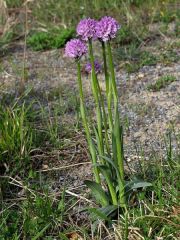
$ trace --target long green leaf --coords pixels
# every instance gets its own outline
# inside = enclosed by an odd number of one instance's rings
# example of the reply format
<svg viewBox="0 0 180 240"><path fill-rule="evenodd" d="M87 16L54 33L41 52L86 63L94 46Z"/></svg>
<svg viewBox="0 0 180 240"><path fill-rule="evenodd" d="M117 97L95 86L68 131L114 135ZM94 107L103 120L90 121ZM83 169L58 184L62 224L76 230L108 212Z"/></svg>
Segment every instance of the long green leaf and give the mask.
<svg viewBox="0 0 180 240"><path fill-rule="evenodd" d="M106 166L101 166L97 167L99 168L102 174L105 178L109 189L113 205L118 205L117 197L116 195L116 191L113 184L113 179L111 178L111 174L109 168Z"/></svg>
<svg viewBox="0 0 180 240"><path fill-rule="evenodd" d="M52 223L50 223L46 225L37 235L32 238L32 240L36 240L42 236L43 234L48 228L51 224Z"/></svg>
<svg viewBox="0 0 180 240"><path fill-rule="evenodd" d="M110 158L105 156L100 156L103 158L112 165L116 172L116 174L118 178L118 180L120 180L120 176L117 164Z"/></svg>
<svg viewBox="0 0 180 240"><path fill-rule="evenodd" d="M101 185L95 182L88 180L86 180L85 183L88 187L89 188L91 189L92 193L98 202L103 206L107 206L109 204L109 200L105 192L102 188Z"/></svg>
<svg viewBox="0 0 180 240"><path fill-rule="evenodd" d="M131 181L125 186L126 190L125 194L126 194L134 190L141 188L151 187L152 185L151 183L139 180L136 179L136 180Z"/></svg>
<svg viewBox="0 0 180 240"><path fill-rule="evenodd" d="M98 208L90 208L88 209L91 214L92 221L93 220L97 220L97 218L98 216L100 220L104 220L110 222L111 222L111 214L115 212L118 208L118 206L110 205L107 206L102 208L96 209Z"/></svg>

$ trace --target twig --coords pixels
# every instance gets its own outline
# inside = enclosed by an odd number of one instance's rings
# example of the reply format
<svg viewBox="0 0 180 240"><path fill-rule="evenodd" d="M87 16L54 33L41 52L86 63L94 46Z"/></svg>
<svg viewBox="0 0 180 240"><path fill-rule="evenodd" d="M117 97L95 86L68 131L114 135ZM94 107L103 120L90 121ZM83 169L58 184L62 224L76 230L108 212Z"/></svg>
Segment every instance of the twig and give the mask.
<svg viewBox="0 0 180 240"><path fill-rule="evenodd" d="M37 172L42 172L53 171L67 169L73 167L82 165L91 164L91 162L85 162L81 163L73 164L61 167L56 167L49 169L38 170Z"/></svg>
<svg viewBox="0 0 180 240"><path fill-rule="evenodd" d="M68 190L65 191L65 192L70 195L78 198L84 200L89 203L94 204L93 202L86 198L80 195L74 193Z"/></svg>

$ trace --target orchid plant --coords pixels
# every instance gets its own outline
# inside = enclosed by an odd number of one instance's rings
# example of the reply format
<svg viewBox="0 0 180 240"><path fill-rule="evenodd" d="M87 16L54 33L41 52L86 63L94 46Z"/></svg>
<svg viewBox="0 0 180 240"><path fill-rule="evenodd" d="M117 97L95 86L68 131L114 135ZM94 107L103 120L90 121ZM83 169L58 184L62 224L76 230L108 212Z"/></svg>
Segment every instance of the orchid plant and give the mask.
<svg viewBox="0 0 180 240"><path fill-rule="evenodd" d="M65 54L66 56L74 59L77 65L78 81L80 101L80 112L85 132L92 164L95 181L85 181L86 185L91 189L97 200L103 208L109 209L109 213L118 208L126 209L128 201L128 197L133 189L142 188L152 185L150 183L134 181L129 182L125 182L124 165L123 136L123 127L120 118L118 92L116 82L115 73L111 45L111 41L115 38L120 26L114 18L106 16L98 21L90 18L84 19L80 21L77 27L77 39L73 39L66 43ZM88 53L89 54L90 62L85 66L85 71L91 74L91 88L95 106L96 117L96 121L91 121L90 117L88 116L85 101L81 71L81 57ZM102 48L103 65L106 89L105 94L103 93L98 80L98 74L101 70L101 66L94 57L93 46L93 41L99 41Z"/></svg>

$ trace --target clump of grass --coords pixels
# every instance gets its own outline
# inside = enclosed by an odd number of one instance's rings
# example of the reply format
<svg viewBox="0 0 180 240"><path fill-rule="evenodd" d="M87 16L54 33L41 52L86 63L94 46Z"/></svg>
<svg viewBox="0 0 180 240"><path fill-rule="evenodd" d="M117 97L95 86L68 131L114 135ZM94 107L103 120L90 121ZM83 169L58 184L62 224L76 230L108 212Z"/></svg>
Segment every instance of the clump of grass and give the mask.
<svg viewBox="0 0 180 240"><path fill-rule="evenodd" d="M6 0L7 6L10 8L16 8L21 7L24 2L24 0Z"/></svg>
<svg viewBox="0 0 180 240"><path fill-rule="evenodd" d="M39 187L37 184L32 184L30 188L36 188L36 191L27 187L25 193L26 198L22 202L15 207L13 203L9 209L5 202L2 206L2 210L1 216L3 221L0 220L1 231L0 232L0 239L35 239L39 239L44 237L44 239L53 239L53 236L59 236L59 232L64 232L64 222L67 217L68 211L68 207L74 204L74 199L66 201L65 198L65 189L60 192L60 196L58 198L50 197L47 190ZM43 192L42 195L39 191Z"/></svg>
<svg viewBox="0 0 180 240"><path fill-rule="evenodd" d="M177 52L172 49L168 49L167 51L162 52L159 56L159 61L163 63L164 64L171 64L173 62L178 62L180 59L179 54L178 56Z"/></svg>
<svg viewBox="0 0 180 240"><path fill-rule="evenodd" d="M128 26L122 26L118 33L116 41L116 43L121 44L134 43L134 44L139 42L141 40L138 37L133 31L132 27Z"/></svg>
<svg viewBox="0 0 180 240"><path fill-rule="evenodd" d="M15 169L17 170L28 165L29 158L29 153L31 149L32 145L32 129L30 125L27 120L30 113L30 106L28 107L24 105L20 106L15 105L11 107L7 107L1 106L0 121L0 164L5 164L12 174Z"/></svg>
<svg viewBox="0 0 180 240"><path fill-rule="evenodd" d="M151 53L147 51L142 51L138 46L138 44L131 43L131 44L121 47L117 50L116 55L116 59L121 61L125 61L124 67L127 72L130 73L138 71L141 67L148 65L154 65L156 64L158 60L156 56Z"/></svg>
<svg viewBox="0 0 180 240"><path fill-rule="evenodd" d="M36 32L29 36L27 40L28 45L34 50L37 51L50 49L54 49L63 47L66 43L66 42L72 38L74 34L74 30L72 29L58 29L54 30L51 30L47 32Z"/></svg>
<svg viewBox="0 0 180 240"><path fill-rule="evenodd" d="M149 84L147 87L148 90L157 91L158 91L163 88L167 86L171 83L175 81L176 81L176 77L172 75L165 75L163 76L158 79L157 80L154 84Z"/></svg>
<svg viewBox="0 0 180 240"><path fill-rule="evenodd" d="M61 136L66 132L68 135L68 130L65 126L60 119L60 117L73 112L75 114L78 108L77 105L75 106L74 102L77 102L75 95L71 94L69 98L65 97L63 92L59 92L59 93L54 100L54 104L53 107L48 104L48 107L44 107L40 102L36 100L32 101L33 91L29 91L28 93L21 97L17 99L10 95L6 96L2 96L1 100L0 113L0 166L2 174L10 174L12 177L18 173L24 175L24 171L28 170L32 167L31 156L31 152L33 149L40 148L48 141L50 146L60 146L61 142ZM45 96L40 100L45 102ZM40 120L40 122L37 126L37 124ZM47 97L49 102L48 95Z"/></svg>

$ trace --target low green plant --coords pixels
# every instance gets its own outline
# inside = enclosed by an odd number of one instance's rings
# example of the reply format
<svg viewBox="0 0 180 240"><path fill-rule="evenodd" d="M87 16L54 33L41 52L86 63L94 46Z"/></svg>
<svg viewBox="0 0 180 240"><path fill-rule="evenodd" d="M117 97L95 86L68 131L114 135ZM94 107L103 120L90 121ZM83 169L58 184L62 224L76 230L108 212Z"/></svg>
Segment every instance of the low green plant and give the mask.
<svg viewBox="0 0 180 240"><path fill-rule="evenodd" d="M138 71L141 67L146 66L151 66L156 64L157 62L157 57L150 53L150 52L145 51L141 52L141 50L137 55L132 58L132 60L127 61L124 66L124 67L128 73L132 73Z"/></svg>
<svg viewBox="0 0 180 240"><path fill-rule="evenodd" d="M28 122L28 116L30 113L31 105L27 107L24 103L22 106L17 106L17 101L12 107L8 107L0 106L1 110L0 115L0 159L1 167L4 163L11 172L12 175L14 170L17 171L28 165L27 163L29 160L29 153L31 149L32 145L32 136L33 134L31 126Z"/></svg>
<svg viewBox="0 0 180 240"><path fill-rule="evenodd" d="M25 192L26 196L26 200L23 201L22 204L17 205L15 208L12 203L12 207L8 208L5 203L2 206L0 225L1 229L0 234L0 239L4 240L9 239L34 239L32 240L39 239L45 237L45 238L52 233L52 237L55 233L57 237L60 232L64 232L63 222L67 215L68 206L73 203L73 199L68 203L67 201L65 204L65 188L55 202L52 197L48 196L47 190L41 189L43 191L43 195L31 189L29 193L27 188Z"/></svg>
<svg viewBox="0 0 180 240"><path fill-rule="evenodd" d="M51 29L50 31L46 32L36 32L28 36L27 42L30 47L34 50L37 51L50 49L59 48L63 47L66 43L66 42L72 38L74 34L74 30L72 29Z"/></svg>
<svg viewBox="0 0 180 240"><path fill-rule="evenodd" d="M0 38L0 47L2 47L7 44L11 42L13 38L14 34L13 31L8 31L1 37Z"/></svg>
<svg viewBox="0 0 180 240"><path fill-rule="evenodd" d="M21 7L24 2L24 0L6 0L7 6L9 8L16 8Z"/></svg>
<svg viewBox="0 0 180 240"><path fill-rule="evenodd" d="M159 78L158 78L154 84L149 84L147 87L148 90L157 91L158 91L167 86L171 83L175 81L176 81L176 77L172 75L165 75L163 76Z"/></svg>
<svg viewBox="0 0 180 240"><path fill-rule="evenodd" d="M153 54L148 51L142 51L138 42L133 42L129 44L119 47L118 48L115 54L116 61L123 61L124 63L124 65L123 65L125 69L128 73L136 72L138 70L142 67L148 65L154 65L158 62L158 58Z"/></svg>
<svg viewBox="0 0 180 240"><path fill-rule="evenodd" d="M121 27L121 28L118 33L116 41L117 44L125 44L134 43L138 43L139 41L138 37L134 34L133 29L129 26L130 27L126 26L125 26Z"/></svg>
<svg viewBox="0 0 180 240"><path fill-rule="evenodd" d="M168 50L161 53L158 58L158 61L162 62L164 64L171 64L173 62L178 62L180 59L179 55L177 53L174 49L168 49Z"/></svg>

